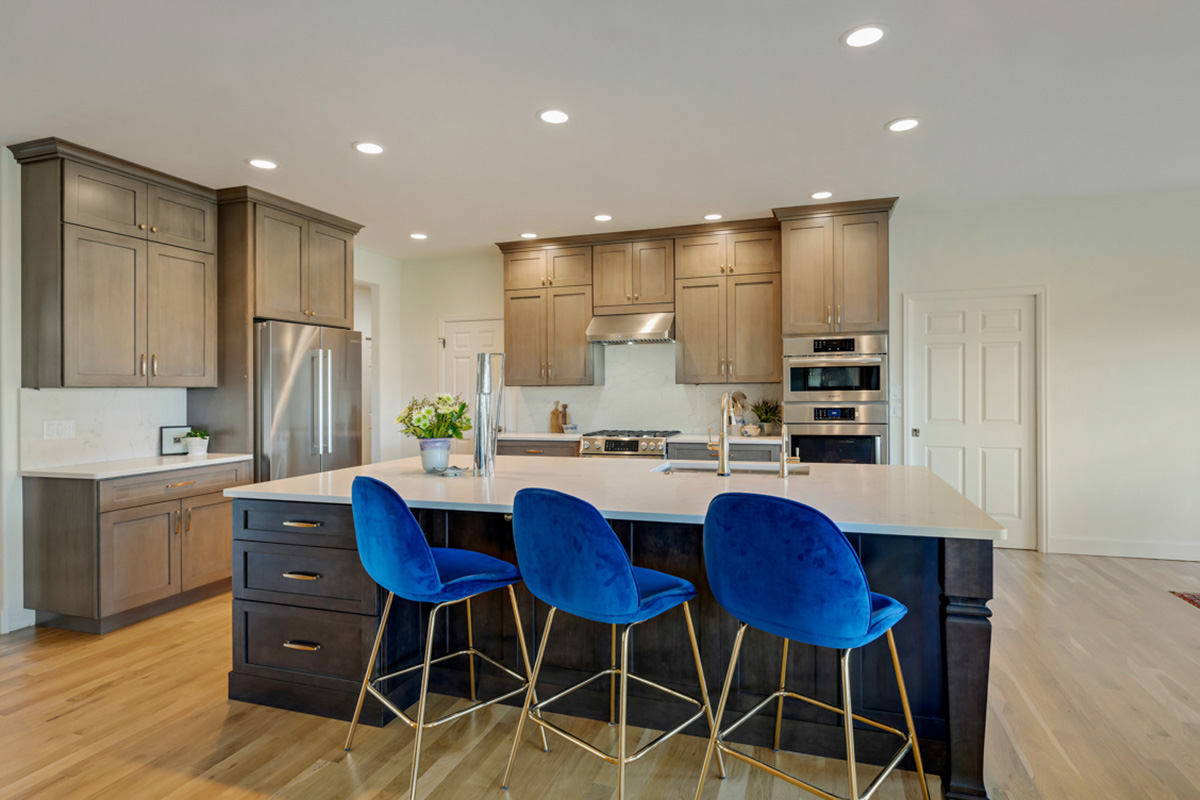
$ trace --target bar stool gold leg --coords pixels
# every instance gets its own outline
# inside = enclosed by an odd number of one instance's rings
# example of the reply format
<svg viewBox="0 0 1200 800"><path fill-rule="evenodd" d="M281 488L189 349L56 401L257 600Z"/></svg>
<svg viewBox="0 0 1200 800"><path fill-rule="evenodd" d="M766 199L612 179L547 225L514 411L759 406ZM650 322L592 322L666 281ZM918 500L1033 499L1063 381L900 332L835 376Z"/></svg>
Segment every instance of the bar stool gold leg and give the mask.
<svg viewBox="0 0 1200 800"><path fill-rule="evenodd" d="M618 737L618 785L617 800L624 800L625 792L625 781L627 746L627 705L629 636L632 626L625 625L621 638L620 695L620 711Z"/></svg>
<svg viewBox="0 0 1200 800"><path fill-rule="evenodd" d="M557 608L551 607L547 617L546 623L531 677L529 687L519 720L510 755L502 783L502 789L507 790L523 728L533 698L534 688L543 660L552 623Z"/></svg>
<svg viewBox="0 0 1200 800"><path fill-rule="evenodd" d="M410 800L415 800L417 788L419 763L421 750L421 744L424 725L430 665L437 613L445 604L434 605L430 614L420 691L415 729L414 751L410 795Z"/></svg>
<svg viewBox="0 0 1200 800"><path fill-rule="evenodd" d="M780 749L780 738L783 707L785 698L781 695L778 699L776 717L774 737L774 751L778 752ZM789 640L785 638L783 642L779 688L780 693L784 691L786 686L787 664L789 644Z"/></svg>
<svg viewBox="0 0 1200 800"><path fill-rule="evenodd" d="M465 600L468 634L468 649L469 679L470 699L473 705L477 701L476 684L475 661L473 639L473 631L471 607L471 598Z"/></svg>
<svg viewBox="0 0 1200 800"><path fill-rule="evenodd" d="M907 726L908 731L912 741L912 751L922 789L924 800L930 800L930 797L909 702L892 631L889 627L886 634Z"/></svg>
<svg viewBox="0 0 1200 800"><path fill-rule="evenodd" d="M615 670L610 676L610 711L609 726L616 725L616 685L617 677L615 672L617 665L617 657L616 653L617 645L617 635L616 631L617 627L615 623L611 625L610 662L610 669Z"/></svg>
<svg viewBox="0 0 1200 800"><path fill-rule="evenodd" d="M848 648L841 653L841 678L843 693L844 723L847 748L847 756L850 794L848 800L859 800L854 743L849 657L851 652Z"/></svg>
<svg viewBox="0 0 1200 800"><path fill-rule="evenodd" d="M745 632L748 627L746 623L742 623L739 628L735 640L730 662L705 756L694 800L701 800L703 789L713 750L716 746L716 742L723 716L725 710L737 664L741 646Z"/></svg>
<svg viewBox="0 0 1200 800"><path fill-rule="evenodd" d="M693 622L688 602L684 602L683 608L699 681L702 703L703 701L711 732L715 728L715 723L708 693ZM726 774L722 754L718 750L718 773L721 778L725 778Z"/></svg>
<svg viewBox="0 0 1200 800"><path fill-rule="evenodd" d="M344 747L345 751L350 751L357 724L368 688L380 646L385 633L386 625L394 595L389 591L385 604L374 643L368 663L346 742Z"/></svg>
<svg viewBox="0 0 1200 800"><path fill-rule="evenodd" d="M509 584L508 591L516 627L516 631L520 647L523 665L527 679L532 687L532 678L531 667L526 642L524 638L519 608L513 586ZM538 726L542 741L544 752L548 752L548 745L545 730L542 726ZM535 689L532 696L534 704L538 701ZM540 710L537 717L541 718Z"/></svg>

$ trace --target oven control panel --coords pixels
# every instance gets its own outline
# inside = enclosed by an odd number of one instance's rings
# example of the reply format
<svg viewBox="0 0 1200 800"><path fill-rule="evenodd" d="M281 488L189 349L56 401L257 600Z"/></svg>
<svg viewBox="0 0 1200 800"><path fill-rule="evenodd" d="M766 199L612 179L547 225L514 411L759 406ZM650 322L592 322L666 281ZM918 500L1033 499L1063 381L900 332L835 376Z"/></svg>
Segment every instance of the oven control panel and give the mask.
<svg viewBox="0 0 1200 800"><path fill-rule="evenodd" d="M812 353L831 353L856 352L856 338L840 338L838 339L814 339L812 342Z"/></svg>
<svg viewBox="0 0 1200 800"><path fill-rule="evenodd" d="M838 421L855 421L857 409L853 407L833 408L823 408L819 407L813 409L813 419L823 421L831 420Z"/></svg>

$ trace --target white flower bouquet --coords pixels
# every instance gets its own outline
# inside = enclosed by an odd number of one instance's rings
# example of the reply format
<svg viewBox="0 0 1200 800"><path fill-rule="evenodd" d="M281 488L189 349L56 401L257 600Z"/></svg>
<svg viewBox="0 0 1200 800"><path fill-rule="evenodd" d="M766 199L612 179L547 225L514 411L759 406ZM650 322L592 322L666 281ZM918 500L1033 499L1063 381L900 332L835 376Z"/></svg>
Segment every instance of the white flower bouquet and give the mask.
<svg viewBox="0 0 1200 800"><path fill-rule="evenodd" d="M472 429L471 421L467 413L467 405L459 395L438 394L432 402L427 398L418 399L414 397L406 408L396 419L396 423L401 426L402 433L420 439L463 438L463 432Z"/></svg>

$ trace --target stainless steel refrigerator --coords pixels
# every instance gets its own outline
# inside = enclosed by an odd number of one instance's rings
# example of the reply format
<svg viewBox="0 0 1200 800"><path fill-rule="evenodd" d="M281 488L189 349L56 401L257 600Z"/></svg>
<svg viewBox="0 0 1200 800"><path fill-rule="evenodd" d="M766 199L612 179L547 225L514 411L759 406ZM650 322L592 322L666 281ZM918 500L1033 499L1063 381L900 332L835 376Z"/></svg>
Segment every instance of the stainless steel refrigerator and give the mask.
<svg viewBox="0 0 1200 800"><path fill-rule="evenodd" d="M361 332L282 322L256 322L256 471L259 482L361 465L361 429Z"/></svg>

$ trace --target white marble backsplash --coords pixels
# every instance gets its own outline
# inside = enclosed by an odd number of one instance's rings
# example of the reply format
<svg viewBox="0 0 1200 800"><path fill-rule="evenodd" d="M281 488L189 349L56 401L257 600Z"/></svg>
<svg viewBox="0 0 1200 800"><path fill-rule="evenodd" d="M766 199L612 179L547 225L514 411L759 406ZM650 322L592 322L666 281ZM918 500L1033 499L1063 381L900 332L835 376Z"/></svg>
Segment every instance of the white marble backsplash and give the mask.
<svg viewBox="0 0 1200 800"><path fill-rule="evenodd" d="M516 406L518 432L543 432L549 430L549 418L555 401L566 402L572 422L578 425L581 433L600 428L677 429L684 433L703 433L719 426L721 394L740 388L752 403L764 396L778 401L781 396L781 384L727 384L683 385L675 383L675 343L599 347L597 357L605 359L605 383L600 386L566 387L508 387Z"/></svg>
<svg viewBox="0 0 1200 800"><path fill-rule="evenodd" d="M22 389L20 395L21 469L33 469L158 455L160 427L187 424L186 390L170 388L72 389ZM43 440L43 422L72 419L75 424L75 438L66 440Z"/></svg>

